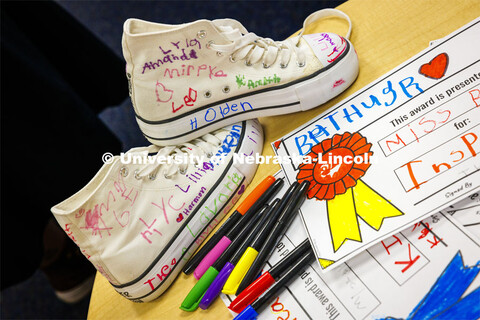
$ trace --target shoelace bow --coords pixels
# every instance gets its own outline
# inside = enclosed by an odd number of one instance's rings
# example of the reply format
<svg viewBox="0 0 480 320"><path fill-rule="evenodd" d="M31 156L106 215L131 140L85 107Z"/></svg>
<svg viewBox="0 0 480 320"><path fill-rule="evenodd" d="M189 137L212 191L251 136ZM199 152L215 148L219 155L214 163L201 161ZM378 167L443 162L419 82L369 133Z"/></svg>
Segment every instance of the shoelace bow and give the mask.
<svg viewBox="0 0 480 320"><path fill-rule="evenodd" d="M190 163L190 155L193 156L194 165L198 165L195 159L200 159L205 156L210 159L214 154L213 153L221 144L223 141L216 136L221 130L213 133L206 134L189 142L184 143L177 146L169 146L161 147L152 158L154 159L153 163L144 165L142 168L135 173L136 178L140 178L148 176L151 180L155 179L161 168L163 168L163 176L167 179L171 179L176 173L185 174ZM172 163L161 163L158 159L167 159L168 157L172 157ZM178 163L174 160L179 160Z"/></svg>
<svg viewBox="0 0 480 320"><path fill-rule="evenodd" d="M215 25L226 38L232 42L228 44L221 44L209 43L209 47L217 52L230 54L230 59L233 63L238 60L245 60L245 64L248 66L258 63L262 61L264 68L268 68L278 61L282 68L286 68L290 62L293 51L297 59L297 65L302 68L306 63L306 55L299 47L300 41L304 31L308 25L319 19L329 16L334 16L342 18L348 21L349 27L346 37L348 39L350 35L352 26L351 22L348 16L339 10L333 9L324 9L313 13L305 19L302 30L298 35L283 41L275 41L269 38L263 38L258 36L254 33L248 32L242 24L235 20L231 19L220 19L212 21Z"/></svg>

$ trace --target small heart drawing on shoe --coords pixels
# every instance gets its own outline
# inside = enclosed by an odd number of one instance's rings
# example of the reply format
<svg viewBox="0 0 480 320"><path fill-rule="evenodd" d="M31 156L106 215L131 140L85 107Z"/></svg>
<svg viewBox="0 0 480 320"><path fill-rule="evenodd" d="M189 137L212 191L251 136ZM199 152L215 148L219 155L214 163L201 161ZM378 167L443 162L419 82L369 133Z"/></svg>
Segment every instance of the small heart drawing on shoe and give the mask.
<svg viewBox="0 0 480 320"><path fill-rule="evenodd" d="M115 211L113 211L114 216L115 218L122 228L123 228L128 225L130 216L130 211L126 211L122 212L118 217Z"/></svg>
<svg viewBox="0 0 480 320"><path fill-rule="evenodd" d="M157 98L157 102L165 103L170 101L172 98L173 94L173 90L170 90L166 88L163 84L157 81L155 89L156 96Z"/></svg>
<svg viewBox="0 0 480 320"><path fill-rule="evenodd" d="M242 185L239 191L238 192L239 196L241 193L242 195L245 190L245 185Z"/></svg>
<svg viewBox="0 0 480 320"><path fill-rule="evenodd" d="M445 74L446 70L448 66L448 55L445 53L441 53L435 57L428 63L422 65L419 70L419 73L425 76L426 77L434 79L438 79L442 78Z"/></svg>
<svg viewBox="0 0 480 320"><path fill-rule="evenodd" d="M176 219L177 222L181 222L183 219L183 215L181 212L178 217Z"/></svg>

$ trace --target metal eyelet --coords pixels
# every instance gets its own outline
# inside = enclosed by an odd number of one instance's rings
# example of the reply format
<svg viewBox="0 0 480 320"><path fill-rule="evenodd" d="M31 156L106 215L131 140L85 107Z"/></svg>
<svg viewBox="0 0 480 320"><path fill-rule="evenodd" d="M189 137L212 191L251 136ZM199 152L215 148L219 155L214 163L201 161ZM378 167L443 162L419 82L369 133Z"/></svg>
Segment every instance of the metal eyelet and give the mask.
<svg viewBox="0 0 480 320"><path fill-rule="evenodd" d="M204 30L199 30L201 31L197 32L197 38L202 39L203 37L204 39L206 35L206 31Z"/></svg>
<svg viewBox="0 0 480 320"><path fill-rule="evenodd" d="M212 40L211 40L209 41L208 42L206 46L207 49L211 49L211 45L216 43Z"/></svg>
<svg viewBox="0 0 480 320"><path fill-rule="evenodd" d="M245 65L249 67L253 65L248 61L246 59L245 64Z"/></svg>
<svg viewBox="0 0 480 320"><path fill-rule="evenodd" d="M129 73L127 73L127 78L130 79L131 79L131 74Z"/></svg>
<svg viewBox="0 0 480 320"><path fill-rule="evenodd" d="M212 158L213 157L213 153L210 152L206 154L207 156L207 158Z"/></svg>
<svg viewBox="0 0 480 320"><path fill-rule="evenodd" d="M171 177L172 176L170 176L165 173L163 173L163 175L165 179L169 179L170 181Z"/></svg>
<svg viewBox="0 0 480 320"><path fill-rule="evenodd" d="M134 173L134 175L135 179L140 180L141 178L141 176L139 174L139 170L135 170Z"/></svg>
<svg viewBox="0 0 480 320"><path fill-rule="evenodd" d="M185 175L187 171L188 170L184 170L180 169L179 172L181 175Z"/></svg>
<svg viewBox="0 0 480 320"><path fill-rule="evenodd" d="M151 172L148 176L149 179L153 181L154 180L156 179L156 175L152 173Z"/></svg>
<svg viewBox="0 0 480 320"><path fill-rule="evenodd" d="M128 169L126 167L122 167L120 170L120 174L124 177L126 177L128 174Z"/></svg>
<svg viewBox="0 0 480 320"><path fill-rule="evenodd" d="M303 67L307 64L305 62L301 63L300 64L297 60L297 66L299 67Z"/></svg>
<svg viewBox="0 0 480 320"><path fill-rule="evenodd" d="M211 91L209 90L208 90L204 92L204 97L206 98L210 98L212 95Z"/></svg>
<svg viewBox="0 0 480 320"><path fill-rule="evenodd" d="M230 62L235 63L237 61L231 54L229 58Z"/></svg>
<svg viewBox="0 0 480 320"><path fill-rule="evenodd" d="M263 68L265 69L267 69L271 66L269 65L265 65L267 64L263 63Z"/></svg>
<svg viewBox="0 0 480 320"><path fill-rule="evenodd" d="M222 88L222 92L225 93L229 93L230 91L230 87L229 86L225 86Z"/></svg>
<svg viewBox="0 0 480 320"><path fill-rule="evenodd" d="M222 57L223 55L223 53L218 51L217 50L216 54L218 57Z"/></svg>
<svg viewBox="0 0 480 320"><path fill-rule="evenodd" d="M281 62L280 66L283 70L284 69L288 67L288 64L282 64Z"/></svg>

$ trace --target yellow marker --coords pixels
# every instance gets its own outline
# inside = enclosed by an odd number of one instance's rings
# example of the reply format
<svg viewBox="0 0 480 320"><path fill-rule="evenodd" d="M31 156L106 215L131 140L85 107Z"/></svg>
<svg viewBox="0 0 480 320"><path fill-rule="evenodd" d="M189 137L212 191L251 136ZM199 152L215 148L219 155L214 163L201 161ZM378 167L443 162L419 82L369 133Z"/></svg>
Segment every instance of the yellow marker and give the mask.
<svg viewBox="0 0 480 320"><path fill-rule="evenodd" d="M241 282L245 276L250 267L253 263L258 254L258 251L251 247L248 247L242 256L227 280L223 288L222 292L225 294L235 294Z"/></svg>

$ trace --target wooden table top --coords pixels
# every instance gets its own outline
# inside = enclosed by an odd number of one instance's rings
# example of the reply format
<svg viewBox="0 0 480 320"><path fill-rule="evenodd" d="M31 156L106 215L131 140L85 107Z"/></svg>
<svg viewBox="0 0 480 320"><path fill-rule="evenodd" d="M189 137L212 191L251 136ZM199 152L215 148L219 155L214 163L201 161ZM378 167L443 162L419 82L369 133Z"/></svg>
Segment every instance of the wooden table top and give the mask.
<svg viewBox="0 0 480 320"><path fill-rule="evenodd" d="M351 17L353 29L350 39L359 55L360 73L355 83L341 95L320 107L305 112L259 119L263 126L265 137L263 155L275 155L269 144L331 107L427 47L430 41L444 37L464 25L480 16L480 6L477 0L351 0L337 7ZM187 276L181 273L167 291L159 298L152 302L140 304L129 301L118 294L103 276L97 273L90 302L88 319L211 319L232 319L232 316L222 301L218 298L207 311L199 309L191 314L179 309L180 304L196 282L193 275ZM345 35L347 28L346 22L337 18L328 18L319 21L307 29L305 33L332 32ZM279 164L260 164L251 184L244 194L248 194L266 176L280 170Z"/></svg>

